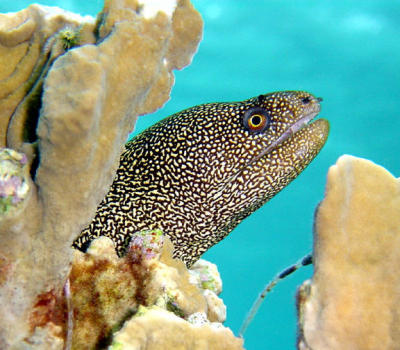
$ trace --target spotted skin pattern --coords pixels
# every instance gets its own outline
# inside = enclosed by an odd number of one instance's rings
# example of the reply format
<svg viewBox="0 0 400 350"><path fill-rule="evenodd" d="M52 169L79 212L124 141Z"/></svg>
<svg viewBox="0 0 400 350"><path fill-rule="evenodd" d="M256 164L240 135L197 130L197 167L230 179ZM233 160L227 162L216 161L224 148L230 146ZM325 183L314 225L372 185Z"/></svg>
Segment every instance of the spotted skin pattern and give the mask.
<svg viewBox="0 0 400 350"><path fill-rule="evenodd" d="M207 250L225 237L246 217L261 206L297 177L318 153L325 143L329 130L329 123L323 119L307 124L320 110L319 100L307 92L297 91L286 91L261 95L241 102L205 104L193 107L162 120L128 142L111 188L99 206L94 219L73 244L75 248L85 251L93 238L103 235L112 238L119 256L123 256L127 246L135 232L151 229L161 229L174 243L174 257L183 260L189 267ZM257 131L250 128L246 118L253 113L266 115L267 120L262 129ZM257 116L251 123L260 122Z"/></svg>

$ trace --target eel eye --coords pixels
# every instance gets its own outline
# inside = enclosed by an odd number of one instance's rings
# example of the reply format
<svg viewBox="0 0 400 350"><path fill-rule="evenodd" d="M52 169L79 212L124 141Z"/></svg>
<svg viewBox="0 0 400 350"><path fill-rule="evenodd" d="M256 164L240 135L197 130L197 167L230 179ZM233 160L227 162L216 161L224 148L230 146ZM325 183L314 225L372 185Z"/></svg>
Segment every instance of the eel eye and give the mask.
<svg viewBox="0 0 400 350"><path fill-rule="evenodd" d="M245 129L253 133L259 133L265 131L269 126L270 122L270 118L266 110L262 108L258 107L254 107L256 108L251 108L249 109L244 113L243 122Z"/></svg>

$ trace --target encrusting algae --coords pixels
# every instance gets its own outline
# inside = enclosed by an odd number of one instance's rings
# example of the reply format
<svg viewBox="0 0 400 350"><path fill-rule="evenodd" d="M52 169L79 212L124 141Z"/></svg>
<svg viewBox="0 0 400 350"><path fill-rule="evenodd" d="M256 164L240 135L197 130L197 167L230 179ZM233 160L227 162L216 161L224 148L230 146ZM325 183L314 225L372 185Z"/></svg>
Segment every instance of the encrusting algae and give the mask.
<svg viewBox="0 0 400 350"><path fill-rule="evenodd" d="M15 209L19 208L19 204L22 204L28 194L30 188L27 171L27 158L25 154L19 153L11 149L4 148L0 150L0 215L5 214Z"/></svg>
<svg viewBox="0 0 400 350"><path fill-rule="evenodd" d="M96 346L117 345L122 342L140 347L146 345L145 349L173 349L175 343L186 344L184 349L198 349L193 347L200 339L209 344L209 349L242 349L242 340L235 337L229 329L222 326L226 316L224 303L217 295L222 291L220 277L213 265L200 259L189 273L183 261L172 259L172 245L167 237L164 243L156 237L160 237L159 232L148 231L139 233L145 242L153 241L151 245L135 242L122 258L117 257L112 241L104 236L94 240L86 253L76 251L70 276L71 302L73 313L72 348L77 349L91 349ZM200 283L207 279L207 284Z"/></svg>

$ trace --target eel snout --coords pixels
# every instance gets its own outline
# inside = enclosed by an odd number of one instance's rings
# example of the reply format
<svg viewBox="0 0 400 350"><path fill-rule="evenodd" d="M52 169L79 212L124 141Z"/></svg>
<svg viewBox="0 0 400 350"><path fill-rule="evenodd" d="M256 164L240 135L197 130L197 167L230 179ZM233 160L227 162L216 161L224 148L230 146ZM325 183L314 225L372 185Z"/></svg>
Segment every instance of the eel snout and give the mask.
<svg viewBox="0 0 400 350"><path fill-rule="evenodd" d="M289 145L291 145L290 150L296 156L295 144L303 146L299 148L300 153L306 153L305 144L308 152L309 149L313 157L317 154L326 142L329 132L329 122L324 119L320 119L314 122L311 122L319 113L321 109L320 103L322 98L313 96L312 94L302 91L286 91L283 96L290 102L288 110L289 117L285 117L285 122L286 126L279 136L265 148L253 159L249 165L259 161L259 160L275 150L287 147Z"/></svg>

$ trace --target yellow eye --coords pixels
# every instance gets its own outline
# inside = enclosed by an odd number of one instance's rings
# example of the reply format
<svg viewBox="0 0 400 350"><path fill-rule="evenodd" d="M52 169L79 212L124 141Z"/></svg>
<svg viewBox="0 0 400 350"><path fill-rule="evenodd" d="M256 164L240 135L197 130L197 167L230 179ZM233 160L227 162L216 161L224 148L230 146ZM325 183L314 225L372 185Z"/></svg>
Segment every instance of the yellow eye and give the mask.
<svg viewBox="0 0 400 350"><path fill-rule="evenodd" d="M244 127L249 131L254 133L259 132L265 131L269 126L270 120L269 116L266 110L262 108L258 107L257 107L249 109L245 112L243 120Z"/></svg>
<svg viewBox="0 0 400 350"><path fill-rule="evenodd" d="M266 117L263 115L257 114L253 114L248 120L248 125L250 129L257 130L261 128L265 125L266 121Z"/></svg>

